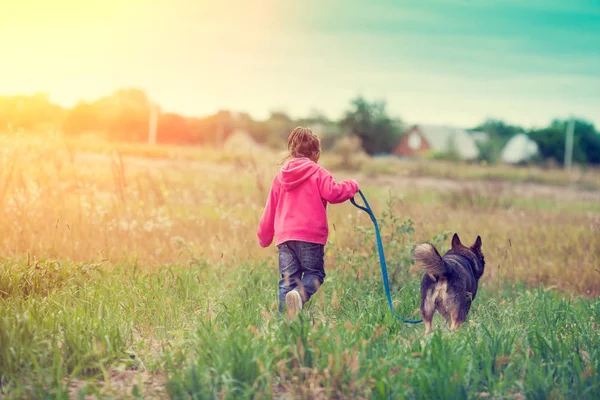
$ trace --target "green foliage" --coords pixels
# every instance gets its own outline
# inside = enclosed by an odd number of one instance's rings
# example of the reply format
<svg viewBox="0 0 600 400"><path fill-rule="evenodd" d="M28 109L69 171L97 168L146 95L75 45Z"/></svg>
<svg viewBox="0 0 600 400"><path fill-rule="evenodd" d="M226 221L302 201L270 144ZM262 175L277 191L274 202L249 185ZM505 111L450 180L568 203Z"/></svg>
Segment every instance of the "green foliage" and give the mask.
<svg viewBox="0 0 600 400"><path fill-rule="evenodd" d="M388 116L385 109L385 102L376 102L370 103L360 96L351 102L351 109L347 111L340 123L341 127L350 133L359 137L362 141L362 146L367 153L371 155L382 153L391 153L401 137L402 133Z"/></svg>
<svg viewBox="0 0 600 400"><path fill-rule="evenodd" d="M255 398L259 396L305 398L442 398L590 398L600 390L597 368L600 363L600 299L566 298L546 289L481 287L467 322L456 333L449 332L440 316L434 317L435 334L423 339L424 326L403 325L390 314L383 292L372 225L356 227L355 242L347 249L336 249L337 268L328 267L326 283L294 322L288 322L276 313L277 279L270 264L238 262L230 269L196 260L191 266L174 266L146 272L125 266L84 268L68 262L48 261L41 264L53 274L46 287L25 283L37 271L34 263L8 261L1 266L6 271L0 289L9 296L0 297L0 392L8 397L65 398L69 381L88 382L73 394L80 396L93 393L100 397L110 397L101 390L105 380L121 371L153 373L164 370L168 376L165 389L172 398ZM396 199L390 196L384 212L379 216L392 285L392 294L397 311L407 317L418 316L419 274L408 274L415 233L414 221L394 214ZM120 390L118 396L144 397L146 388L135 386ZM448 247L447 231L431 239L442 253ZM144 352L147 341L161 343L159 353ZM66 273L51 268L60 264Z"/></svg>
<svg viewBox="0 0 600 400"><path fill-rule="evenodd" d="M67 151L26 146L4 158L2 197L3 253L17 258L0 260L0 398L82 398L93 395L100 398L152 398L147 383L122 384L124 376L149 377L174 398L462 398L595 398L599 390L600 341L599 337L600 305L597 296L586 299L555 293L550 289L505 286L502 275L529 283L544 281L581 293L598 294L597 274L592 267L598 264L598 219L570 199L545 200L550 213L541 209L534 194L518 195L505 204L488 185L448 198L429 196L420 187L402 191L402 202L381 195L381 183L366 178L362 187L378 214L390 273L394 307L404 317L418 317L420 274L410 274L410 249L415 242L430 238L442 253L449 244L447 233L436 234L447 227L483 234L489 266L467 323L457 333L450 333L436 316L434 337L423 338L424 327L399 324L389 311L383 290L373 228L367 216L346 203L329 209L333 229L327 251L327 280L296 322L288 323L276 313L278 275L274 249L260 250L251 236L265 195L259 179L270 180L274 171L255 163L256 173L234 165L254 165L234 154L194 149L189 158L215 164L198 178L198 168L167 160L173 148L127 145L124 154L153 154L164 162L145 161L140 169L158 172L138 174L116 161L69 163ZM569 175L557 170L541 177L529 176L527 169L464 167L443 163L414 164L383 160L393 173L447 176L459 179L545 179L558 185L569 181ZM502 259L503 239L511 237L516 258ZM126 222L127 231L107 228L113 220ZM61 254L62 259L38 259L38 254ZM572 215L560 213L564 205L579 210ZM102 263L74 262L96 258ZM273 164L266 153L262 162ZM45 189L37 193L35 183Z"/></svg>
<svg viewBox="0 0 600 400"><path fill-rule="evenodd" d="M50 102L47 95L41 93L30 96L0 96L0 132L5 131L12 132L25 131L30 132L41 131L45 132L59 130L65 117L66 110L59 106Z"/></svg>
<svg viewBox="0 0 600 400"><path fill-rule="evenodd" d="M385 102L369 102L361 96L351 100L351 105L339 121L331 121L322 113L315 111L305 118L293 119L284 112L274 112L265 120L255 120L247 113L234 114L226 110L202 117L187 117L172 113L158 112L157 142L167 144L198 144L221 145L235 129L243 129L258 143L279 149L285 146L289 132L298 125L318 127L324 149L329 151L346 132L358 136L365 151L370 155L392 152L403 134L399 121L392 120L387 114ZM150 112L150 99L141 89L120 89L93 102L81 102L68 110L50 102L48 96L41 94L30 96L0 96L0 132L32 132L36 133L61 132L76 137L89 134L106 138L112 141L143 142L148 139ZM479 160L491 164L497 162L502 149L515 134L526 132L522 127L510 125L500 120L487 120L471 130L487 133L488 141L476 142L480 152ZM541 158L563 162L565 134L567 121L555 120L548 127L532 130L529 134L540 148ZM592 124L582 120L576 120L573 162L579 163L600 164L600 135ZM460 159L457 152L451 151L431 156L435 159L454 161Z"/></svg>
<svg viewBox="0 0 600 400"><path fill-rule="evenodd" d="M390 194L386 203L386 208L377 219L381 232L385 255L388 265L388 273L391 287L395 290L399 290L409 280L414 281L414 276L409 276L408 272L412 263L411 249L414 244L414 221L410 218L403 219L394 213L394 208L399 199ZM337 253L336 264L353 268L353 274L360 276L364 275L366 279L372 279L374 284L381 280L378 250L376 244L376 237L374 227L370 224L366 226L357 226L355 243L351 248ZM413 306L408 313L412 314L417 304L412 300ZM435 237L433 242L439 245ZM355 249L367 249L359 252Z"/></svg>
<svg viewBox="0 0 600 400"><path fill-rule="evenodd" d="M250 136L258 143L263 144L269 144L272 139L272 135L270 134L269 129L267 125L264 121L257 121L253 119L250 115L246 113L241 113L234 124L234 129L238 129L242 130L247 131Z"/></svg>
<svg viewBox="0 0 600 400"><path fill-rule="evenodd" d="M386 303L380 293L369 290L370 281L332 280L330 291L338 293L341 306L337 311L331 307L332 298L327 296L325 313L310 306L297 321L289 323L277 318L256 322L255 313L224 315L207 331L204 327L187 343L195 357L182 369L176 369L169 383L169 393L176 398L252 398L260 394L270 397L278 395L307 398L320 394L327 398L432 398L447 399L479 397L505 398L509 397L544 398L551 396L570 398L586 398L600 389L600 380L595 371L600 356L598 331L593 329L590 317L597 318L598 301L565 300L546 290L520 291L514 303L499 302L482 293L477 299L469 321L455 334L440 326L442 319L436 317L437 331L430 337L422 338L422 326L403 325L390 318ZM261 296L255 294L247 306L251 310ZM508 291L500 296L511 297Z"/></svg>
<svg viewBox="0 0 600 400"><path fill-rule="evenodd" d="M143 91L136 89L121 89L108 96L99 99L91 103L81 102L68 112L63 127L66 134L77 135L88 132L100 132L104 134L110 139L116 140L135 141L143 140L148 137L150 109L149 99Z"/></svg>
<svg viewBox="0 0 600 400"><path fill-rule="evenodd" d="M436 151L429 153L429 157L434 160L457 162L462 161L462 157L457 147L456 142L454 137L448 138L448 145L445 151L442 152Z"/></svg>
<svg viewBox="0 0 600 400"><path fill-rule="evenodd" d="M517 126L509 125L500 120L488 119L483 123L472 129L475 131L478 131L486 133L491 136L502 138L506 142L515 135L519 133L524 133L524 128Z"/></svg>
<svg viewBox="0 0 600 400"><path fill-rule="evenodd" d="M489 164L495 164L499 160L501 152L504 146L507 142L504 138L496 136L489 136L486 141L475 141L479 151L479 160L484 161Z"/></svg>
<svg viewBox="0 0 600 400"><path fill-rule="evenodd" d="M522 127L508 125L498 120L488 120L472 130L488 133L488 141L477 143L480 153L480 160L492 164L497 161L503 148L514 135L525 132ZM565 142L568 120L554 120L548 127L532 130L528 132L529 137L537 143L540 153L539 159L552 160L560 163L564 163ZM573 162L585 164L600 164L600 135L596 130L594 125L582 120L575 120L575 128L573 150Z"/></svg>
<svg viewBox="0 0 600 400"><path fill-rule="evenodd" d="M554 120L550 126L546 128L531 131L530 136L538 145L542 157L546 159L552 159L560 163L564 163L565 144L568 121L560 120ZM588 163L596 164L600 163L600 135L592 124L586 122L581 120L576 120L574 126L573 155L573 162L585 164Z"/></svg>
<svg viewBox="0 0 600 400"><path fill-rule="evenodd" d="M282 112L272 112L270 116L264 123L268 131L270 136L272 136L271 141L279 143L286 147L288 137L291 132L297 125L288 115Z"/></svg>
<svg viewBox="0 0 600 400"><path fill-rule="evenodd" d="M590 164L600 164L600 132L598 132L592 124L588 124L578 120L579 126L576 122L575 128L575 132L577 132L579 142L581 147L585 149L587 160Z"/></svg>
<svg viewBox="0 0 600 400"><path fill-rule="evenodd" d="M484 161L489 164L495 164L499 159L503 148L513 136L519 133L524 133L524 128L517 126L509 125L500 120L489 119L471 130L486 133L488 137L486 141L478 141L476 142L479 152L479 160Z"/></svg>

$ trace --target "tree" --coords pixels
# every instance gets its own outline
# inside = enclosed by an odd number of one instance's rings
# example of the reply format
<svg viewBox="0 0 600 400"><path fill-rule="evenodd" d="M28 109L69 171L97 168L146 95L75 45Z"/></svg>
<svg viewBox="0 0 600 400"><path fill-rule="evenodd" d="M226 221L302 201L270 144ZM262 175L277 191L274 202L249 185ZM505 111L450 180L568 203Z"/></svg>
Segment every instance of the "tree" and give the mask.
<svg viewBox="0 0 600 400"><path fill-rule="evenodd" d="M107 115L106 126L110 137L117 140L134 141L142 141L147 140L149 129L150 107L150 102L148 97L144 91L137 89L120 89L110 96L103 98L96 102L95 106Z"/></svg>
<svg viewBox="0 0 600 400"><path fill-rule="evenodd" d="M327 125L331 123L328 117L321 111L313 108L309 113L308 117L301 118L297 121L299 126L305 126L310 127L313 125Z"/></svg>
<svg viewBox="0 0 600 400"><path fill-rule="evenodd" d="M271 113L270 117L264 121L264 125L271 136L268 141L271 146L275 146L283 144L287 144L288 137L291 132L298 124L285 113L280 111L276 111Z"/></svg>
<svg viewBox="0 0 600 400"><path fill-rule="evenodd" d="M360 96L351 102L352 108L346 112L340 123L342 128L359 137L363 147L367 154L372 155L380 153L391 153L401 137L401 131L387 115L385 109L386 105L385 102L378 102L370 103Z"/></svg>
<svg viewBox="0 0 600 400"><path fill-rule="evenodd" d="M63 124L63 131L68 135L78 135L91 130L100 130L100 123L101 125L100 117L96 112L92 105L84 102L80 102L70 109Z"/></svg>
<svg viewBox="0 0 600 400"><path fill-rule="evenodd" d="M600 164L600 132L596 131L594 125L581 120L575 120L575 132L579 139L580 146L586 152L587 161L591 164Z"/></svg>
<svg viewBox="0 0 600 400"><path fill-rule="evenodd" d="M565 137L568 121L564 120L554 120L549 127L532 131L528 134L538 145L541 156L545 159L553 159L560 163L564 163L565 141ZM573 153L573 161L577 163L592 163L596 164L600 163L600 137L592 124L586 122L581 120L575 120L574 130Z"/></svg>
<svg viewBox="0 0 600 400"><path fill-rule="evenodd" d="M61 125L66 113L63 108L50 102L48 95L41 93L30 96L0 96L0 130L6 130L11 131L20 130L40 133L58 129Z"/></svg>
<svg viewBox="0 0 600 400"><path fill-rule="evenodd" d="M475 141L480 154L479 159L491 164L495 163L499 158L503 148L514 135L525 132L522 127L518 126L509 125L500 120L489 119L471 130L486 133L488 137L486 141Z"/></svg>
<svg viewBox="0 0 600 400"><path fill-rule="evenodd" d="M160 115L158 120L157 133L157 141L160 143L187 143L191 142L192 138L190 125L190 121L184 117L173 113L167 113Z"/></svg>
<svg viewBox="0 0 600 400"><path fill-rule="evenodd" d="M504 122L500 120L488 119L481 124L471 130L478 131L487 133L488 135L497 137L505 139L507 141L511 139L515 134L524 132L524 129L522 127L518 126L509 125Z"/></svg>
<svg viewBox="0 0 600 400"><path fill-rule="evenodd" d="M99 132L114 140L135 141L142 141L147 139L149 127L150 107L149 100L145 93L138 89L123 89L90 103L80 102L69 112L63 125L63 129L67 134L78 135L88 131Z"/></svg>
<svg viewBox="0 0 600 400"><path fill-rule="evenodd" d="M187 118L189 128L190 136L188 140L191 143L218 145L222 145L234 130L232 115L230 111L225 110L221 110L216 113L202 118Z"/></svg>

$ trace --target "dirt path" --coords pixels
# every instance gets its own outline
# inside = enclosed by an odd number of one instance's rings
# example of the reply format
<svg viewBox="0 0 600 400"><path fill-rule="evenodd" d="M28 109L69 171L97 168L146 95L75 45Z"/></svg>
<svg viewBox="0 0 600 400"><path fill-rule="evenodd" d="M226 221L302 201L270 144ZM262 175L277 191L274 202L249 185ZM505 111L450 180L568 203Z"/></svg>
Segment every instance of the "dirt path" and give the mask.
<svg viewBox="0 0 600 400"><path fill-rule="evenodd" d="M352 178L370 185L410 190L419 189L441 191L463 191L488 192L528 199L540 198L563 201L587 201L600 203L600 190L583 190L573 186L563 186L524 182L501 181L464 180L430 177L414 177L382 175L373 178L362 173L354 173L346 171L335 172L336 178L341 179ZM218 163L195 160L157 159L129 156L124 156L123 161L126 167L160 169L193 169L213 173L231 174L241 167L230 163ZM110 163L111 159L109 155L93 153L78 153L75 158L76 162Z"/></svg>
<svg viewBox="0 0 600 400"><path fill-rule="evenodd" d="M477 192L486 191L493 191L493 193L501 193L527 199L540 198L563 201L587 201L600 203L600 191L587 191L579 189L575 187L567 186L548 185L535 183L523 183L508 181L457 180L443 178L427 177L380 176L373 178L359 174L356 178L363 182L367 182L371 185L384 186L388 186L396 188L413 189L423 189L441 191L454 191L469 190ZM343 175L351 176L348 173Z"/></svg>

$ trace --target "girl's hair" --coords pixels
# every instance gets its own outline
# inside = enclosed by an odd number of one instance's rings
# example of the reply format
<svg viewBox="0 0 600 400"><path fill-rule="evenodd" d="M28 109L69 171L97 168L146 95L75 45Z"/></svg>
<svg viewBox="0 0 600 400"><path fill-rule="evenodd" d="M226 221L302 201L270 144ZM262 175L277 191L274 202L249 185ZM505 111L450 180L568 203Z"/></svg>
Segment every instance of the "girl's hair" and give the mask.
<svg viewBox="0 0 600 400"><path fill-rule="evenodd" d="M314 161L319 158L321 151L321 146L320 139L314 134L310 128L300 127L296 127L291 133L288 138L288 145L289 155L295 158L306 157L311 159Z"/></svg>

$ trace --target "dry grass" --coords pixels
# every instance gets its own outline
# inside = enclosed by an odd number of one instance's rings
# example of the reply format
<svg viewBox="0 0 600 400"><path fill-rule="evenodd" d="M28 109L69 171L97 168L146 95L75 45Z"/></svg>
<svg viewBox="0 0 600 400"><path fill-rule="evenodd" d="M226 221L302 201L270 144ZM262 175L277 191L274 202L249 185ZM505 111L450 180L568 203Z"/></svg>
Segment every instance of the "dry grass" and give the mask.
<svg viewBox="0 0 600 400"><path fill-rule="evenodd" d="M224 159L230 157L231 163L221 164L201 161L183 162L169 160L165 162L135 158L125 162L121 154L99 155L73 152L61 147L55 148L27 145L0 152L0 169L2 176L0 191L0 217L2 221L0 251L7 257L19 257L29 254L35 258L55 257L83 261L137 261L144 264L176 263L195 255L214 259L224 257L247 257L254 247L254 228L264 193L256 192L263 181L257 182L256 166L238 160L231 154L218 155ZM238 249L223 245L224 241L242 244ZM223 179L230 176L235 179Z"/></svg>
<svg viewBox="0 0 600 400"><path fill-rule="evenodd" d="M192 263L199 259L217 262L264 259L267 254L256 245L256 227L271 180L281 159L280 155L262 151L260 156L212 150L209 160L201 160L207 149L186 149L188 160L131 158L118 153L89 154L74 147L41 141L11 142L0 155L0 217L3 223L0 229L0 252L6 257L39 259L54 258L88 262L134 263L142 267L170 263ZM341 172L338 177L357 177L375 209L382 211L389 194L403 198L394 211L416 221L416 236L423 240L444 231L457 232L467 241L482 235L488 264L485 282L507 277L531 284L542 283L589 295L600 294L600 214L594 205L595 193L581 194L583 201L573 202L578 191L563 200L558 196L543 198L545 192L534 198L522 186L502 187L497 184L447 187L438 183L426 188L419 188L420 178L374 178ZM369 220L348 204L331 208L333 259L337 250L353 245L354 225L368 225ZM509 249L515 265L508 262ZM549 193L559 193L562 189L556 188Z"/></svg>
<svg viewBox="0 0 600 400"><path fill-rule="evenodd" d="M592 167L585 168L578 166L569 171L559 168L544 168L537 166L522 167L507 165L494 165L458 163L442 161L424 160L404 160L393 158L381 158L372 160L363 166L363 172L370 176L391 175L410 177L435 177L456 180L508 181L518 183L537 183L558 186L572 186L584 190L600 190L600 169Z"/></svg>
<svg viewBox="0 0 600 400"><path fill-rule="evenodd" d="M158 397L255 398L259 397L362 398L454 398L483 393L499 398L527 390L527 397L546 397L555 392L567 398L578 398L600 387L594 368L598 359L597 297L600 292L600 193L529 184L485 183L413 176L334 171L336 178L357 178L382 224L395 305L401 315L416 316L418 305L418 276L410 274L409 246L417 240L431 240L446 248L449 242L444 232L458 232L465 243L481 234L487 262L480 295L465 327L453 336L441 330L424 344L421 328L395 323L382 296L372 225L364 213L347 204L329 207L331 233L327 253L328 282L297 323L286 324L275 316L276 282L275 249L260 249L254 232L281 155L265 151L256 154L214 149L174 149L26 140L6 140L0 145L0 394L13 398ZM582 299L524 286L541 283L590 297ZM420 166L398 161L409 170Z"/></svg>

